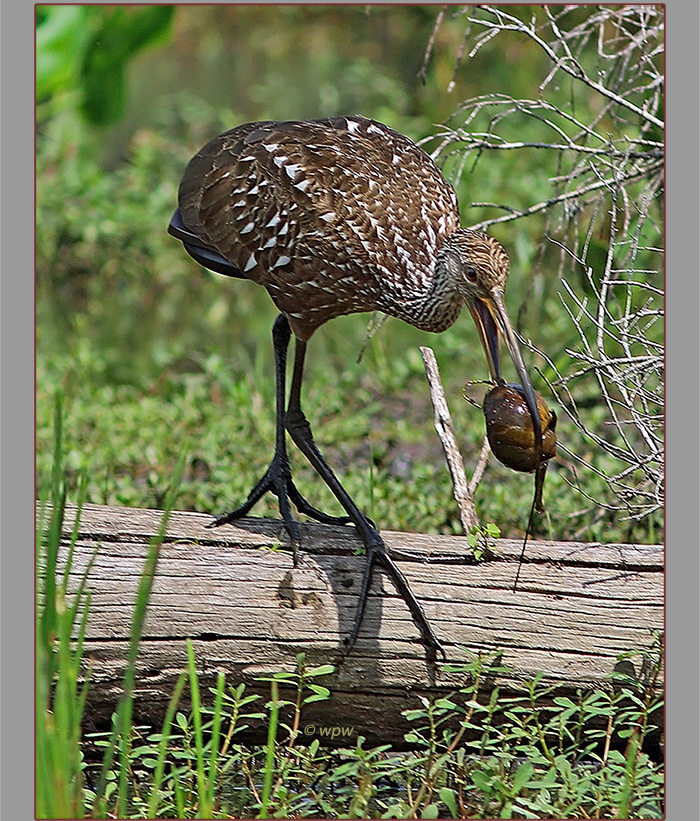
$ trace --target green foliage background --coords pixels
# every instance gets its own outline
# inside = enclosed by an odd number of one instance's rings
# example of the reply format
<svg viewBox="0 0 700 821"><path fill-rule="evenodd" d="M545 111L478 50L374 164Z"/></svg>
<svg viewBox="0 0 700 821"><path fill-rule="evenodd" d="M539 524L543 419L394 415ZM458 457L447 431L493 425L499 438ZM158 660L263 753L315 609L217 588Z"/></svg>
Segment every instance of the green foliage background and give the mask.
<svg viewBox="0 0 700 821"><path fill-rule="evenodd" d="M273 438L273 385L270 328L276 312L267 295L251 283L227 280L199 269L166 233L184 166L195 151L213 136L244 121L360 113L380 120L417 140L430 135L467 98L504 90L513 96L533 96L546 65L541 53L522 39L503 37L468 61L456 61L465 32L456 7L447 11L422 74L424 54L440 8L432 6L38 6L37 11L37 464L39 478L48 475L53 397L59 388L66 395L66 458L72 477L87 468L89 502L159 507L183 446L189 454L178 507L220 513L238 504L269 462ZM342 317L314 336L308 363L305 405L322 448L361 507L384 528L438 532L461 532L437 436L417 345L428 344L435 348L468 468L476 462L483 435L482 414L461 400L463 383L488 375L475 330L466 314L451 330L435 338L390 319L370 342L362 362L356 361L366 337L367 316ZM577 338L558 300L553 250L542 250L544 220L537 217L492 231L512 255L507 301L522 333L555 359ZM659 541L660 516L631 524L570 488L575 469L564 457L551 465L545 491L548 515L538 522L539 533L558 539ZM494 209L474 202L504 202L517 209L546 197L555 169L547 154L485 156L461 175L458 191L465 226L494 215ZM476 498L480 514L512 537L524 531L532 496L532 480L491 463ZM607 457L564 423L559 438L605 472ZM317 504L334 510L334 502L301 460L295 461L302 491ZM596 500L610 491L593 471L585 476L587 495ZM592 396L585 396L591 426L605 425L605 413ZM257 505L255 515L277 515L273 498ZM529 7L511 7L514 14L530 15ZM584 20L587 6L570 12Z"/></svg>

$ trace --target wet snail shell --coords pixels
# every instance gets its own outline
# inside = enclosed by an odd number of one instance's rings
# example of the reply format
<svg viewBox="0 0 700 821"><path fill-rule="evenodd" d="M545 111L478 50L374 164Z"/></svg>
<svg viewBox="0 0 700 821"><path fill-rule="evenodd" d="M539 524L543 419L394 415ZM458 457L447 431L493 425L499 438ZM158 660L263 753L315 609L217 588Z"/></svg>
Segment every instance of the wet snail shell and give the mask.
<svg viewBox="0 0 700 821"><path fill-rule="evenodd" d="M542 438L541 449L535 446L532 420L520 385L508 384L501 384L489 391L484 400L483 409L486 421L487 436L493 453L502 464L516 471L530 472L535 470L556 454L556 413L550 411L541 395L535 392L542 430Z"/></svg>

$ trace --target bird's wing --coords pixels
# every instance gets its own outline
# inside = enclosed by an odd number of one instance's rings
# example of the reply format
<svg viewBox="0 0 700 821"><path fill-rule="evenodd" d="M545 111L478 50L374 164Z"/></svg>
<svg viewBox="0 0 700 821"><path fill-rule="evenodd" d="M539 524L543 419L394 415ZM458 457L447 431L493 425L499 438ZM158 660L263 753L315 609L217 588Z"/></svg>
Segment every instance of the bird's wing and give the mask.
<svg viewBox="0 0 700 821"><path fill-rule="evenodd" d="M381 281L383 289L394 285L405 292L425 287L424 278L430 276L438 247L459 226L456 195L428 155L407 138L381 124L361 117L345 117L307 122L254 122L231 130L210 142L190 162L180 188L180 209L185 226L247 276L270 287L270 282L309 279L315 267L317 277L362 274Z"/></svg>

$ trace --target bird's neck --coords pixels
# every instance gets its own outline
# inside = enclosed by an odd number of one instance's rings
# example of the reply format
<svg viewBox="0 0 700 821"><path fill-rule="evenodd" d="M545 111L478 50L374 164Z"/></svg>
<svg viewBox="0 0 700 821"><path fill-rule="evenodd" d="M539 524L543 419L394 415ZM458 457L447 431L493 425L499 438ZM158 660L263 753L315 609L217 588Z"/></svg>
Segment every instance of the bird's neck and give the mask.
<svg viewBox="0 0 700 821"><path fill-rule="evenodd" d="M470 230L461 228L452 232L444 241L435 254L432 267L414 281L414 288L406 289L404 281L400 289L391 289L385 282L383 297L390 296L386 299L382 299L379 306L382 311L405 321L422 330L439 333L451 326L456 320L465 302L465 294L460 286L464 278L462 261L471 241L486 236Z"/></svg>
<svg viewBox="0 0 700 821"><path fill-rule="evenodd" d="M435 332L440 332L451 326L457 319L464 304L465 298L460 285L463 275L461 260L464 255L461 246L478 236L477 232L461 228L454 231L437 251L430 287L422 300L420 315L426 321L418 327Z"/></svg>
<svg viewBox="0 0 700 821"><path fill-rule="evenodd" d="M465 302L457 286L457 276L453 266L449 264L449 256L444 255L441 249L436 256L432 274L428 279L427 287L423 294L417 296L410 304L405 306L407 315L400 317L421 330L437 333L444 331L455 322Z"/></svg>

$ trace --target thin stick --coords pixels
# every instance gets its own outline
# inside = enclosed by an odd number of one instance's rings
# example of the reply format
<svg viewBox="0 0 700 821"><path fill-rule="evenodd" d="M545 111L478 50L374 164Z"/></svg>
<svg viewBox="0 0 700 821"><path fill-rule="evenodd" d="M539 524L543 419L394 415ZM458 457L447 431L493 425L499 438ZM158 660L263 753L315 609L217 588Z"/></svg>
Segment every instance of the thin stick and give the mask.
<svg viewBox="0 0 700 821"><path fill-rule="evenodd" d="M474 494L483 476L486 467L488 463L491 450L487 436L484 436L484 439L481 451L475 468L468 486L470 497L473 499Z"/></svg>
<svg viewBox="0 0 700 821"><path fill-rule="evenodd" d="M435 427L442 444L453 486L453 494L458 506L460 516L465 536L479 523L473 499L473 494L467 481L462 456L455 438L451 418L434 353L431 348L422 346L420 348L423 359L433 407Z"/></svg>

